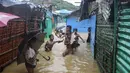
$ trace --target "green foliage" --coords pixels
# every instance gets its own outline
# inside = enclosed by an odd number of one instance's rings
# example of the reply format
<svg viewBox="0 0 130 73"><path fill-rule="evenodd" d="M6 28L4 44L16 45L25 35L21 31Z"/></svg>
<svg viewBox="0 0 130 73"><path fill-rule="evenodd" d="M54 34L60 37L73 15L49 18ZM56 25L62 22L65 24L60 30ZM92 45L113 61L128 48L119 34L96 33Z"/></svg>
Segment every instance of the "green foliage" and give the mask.
<svg viewBox="0 0 130 73"><path fill-rule="evenodd" d="M77 7L72 4L62 0L52 0L52 4L56 5L56 9L58 10L62 9L73 10L75 10L79 8Z"/></svg>
<svg viewBox="0 0 130 73"><path fill-rule="evenodd" d="M43 2L43 0L29 0L32 2L36 4L42 4Z"/></svg>
<svg viewBox="0 0 130 73"><path fill-rule="evenodd" d="M70 10L74 10L78 9L78 7L73 5L73 4L67 2L62 0L52 0L52 5L56 5L55 6L57 10L64 9ZM42 4L43 2L43 0L29 0L32 2L38 4Z"/></svg>

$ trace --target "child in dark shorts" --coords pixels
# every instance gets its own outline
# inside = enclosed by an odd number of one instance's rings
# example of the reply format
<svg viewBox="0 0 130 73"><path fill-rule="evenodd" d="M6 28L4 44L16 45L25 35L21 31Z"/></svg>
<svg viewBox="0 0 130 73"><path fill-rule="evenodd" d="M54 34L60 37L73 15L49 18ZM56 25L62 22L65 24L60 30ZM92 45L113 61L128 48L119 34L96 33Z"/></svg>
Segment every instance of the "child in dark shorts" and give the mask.
<svg viewBox="0 0 130 73"><path fill-rule="evenodd" d="M73 49L73 50L77 51L75 50L80 46L79 41L79 37L83 42L84 44L85 42L82 37L78 34L78 29L75 28L74 31L74 40L71 46ZM73 51L73 53L74 53L74 52Z"/></svg>

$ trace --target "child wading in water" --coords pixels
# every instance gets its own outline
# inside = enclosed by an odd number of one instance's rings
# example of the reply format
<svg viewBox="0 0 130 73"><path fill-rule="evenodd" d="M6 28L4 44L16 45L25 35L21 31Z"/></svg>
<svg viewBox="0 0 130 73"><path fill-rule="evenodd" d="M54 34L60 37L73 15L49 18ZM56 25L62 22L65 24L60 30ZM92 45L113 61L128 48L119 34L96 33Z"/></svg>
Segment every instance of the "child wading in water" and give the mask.
<svg viewBox="0 0 130 73"><path fill-rule="evenodd" d="M90 43L91 33L91 27L89 27L88 30L88 36L87 43Z"/></svg>
<svg viewBox="0 0 130 73"><path fill-rule="evenodd" d="M79 31L76 29L74 29L74 40L71 46L72 46L73 50L77 51L75 50L80 46L79 41L79 37L83 42L84 44L85 42L81 36L77 33Z"/></svg>
<svg viewBox="0 0 130 73"><path fill-rule="evenodd" d="M62 54L63 56L64 57L69 54L72 54L73 50L72 52L71 41L71 33L72 35L71 30L71 26L68 25L66 28L66 32L64 36L65 38L64 44L66 45L66 49L64 53Z"/></svg>
<svg viewBox="0 0 130 73"><path fill-rule="evenodd" d="M45 47L45 51L47 52L51 51L53 46L55 43L59 43L63 42L63 40L61 41L52 41L54 40L54 36L52 34L50 35L49 36L49 41L46 42Z"/></svg>
<svg viewBox="0 0 130 73"><path fill-rule="evenodd" d="M35 37L33 38L28 42L27 47L27 51L25 53L25 65L27 69L28 73L34 73L34 68L36 67L38 59L36 59L37 50L36 52L36 50L32 48L32 43L35 43L36 42L36 38Z"/></svg>

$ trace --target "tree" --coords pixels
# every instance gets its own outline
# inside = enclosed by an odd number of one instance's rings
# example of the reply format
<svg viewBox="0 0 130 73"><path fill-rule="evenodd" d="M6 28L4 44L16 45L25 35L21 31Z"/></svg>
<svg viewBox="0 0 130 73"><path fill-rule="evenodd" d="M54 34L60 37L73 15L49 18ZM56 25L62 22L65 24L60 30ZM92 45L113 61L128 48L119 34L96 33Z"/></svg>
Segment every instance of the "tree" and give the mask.
<svg viewBox="0 0 130 73"><path fill-rule="evenodd" d="M72 4L62 0L52 0L52 4L54 4L55 5L57 10L64 9L71 10L75 10L79 8L77 7Z"/></svg>
<svg viewBox="0 0 130 73"><path fill-rule="evenodd" d="M78 7L73 5L73 4L67 2L62 0L51 0L52 2L52 6L53 4L56 8L56 10L66 9L69 10L74 10L78 9ZM43 4L45 0L29 0L32 2L38 4Z"/></svg>

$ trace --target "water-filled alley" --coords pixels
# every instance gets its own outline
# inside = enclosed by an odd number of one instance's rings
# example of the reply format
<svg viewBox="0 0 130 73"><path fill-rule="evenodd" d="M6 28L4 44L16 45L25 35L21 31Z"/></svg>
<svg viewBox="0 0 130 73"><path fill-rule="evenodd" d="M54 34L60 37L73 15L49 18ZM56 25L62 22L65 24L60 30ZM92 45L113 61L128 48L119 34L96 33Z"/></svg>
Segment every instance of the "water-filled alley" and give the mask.
<svg viewBox="0 0 130 73"><path fill-rule="evenodd" d="M94 60L91 53L90 48L90 46L85 43L82 43L82 41L80 41L80 46L77 50L77 52L73 55L69 55L65 57L62 57L62 54L66 48L65 49L64 43L55 44L52 50L52 52L45 52L44 49L44 44L42 45L40 50L39 51L42 55L46 56L50 56L51 58L51 60L49 61L44 60L39 54L38 57L39 61L37 67L35 69L35 73L100 73L99 69L98 68L97 64ZM27 71L24 64L18 65L18 67L16 62L15 62L11 64L7 67L6 67L2 73L27 73ZM82 33L81 35L86 41L87 35L86 33ZM61 40L56 37L55 36L55 40Z"/></svg>

